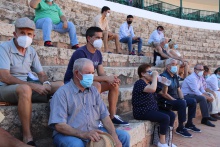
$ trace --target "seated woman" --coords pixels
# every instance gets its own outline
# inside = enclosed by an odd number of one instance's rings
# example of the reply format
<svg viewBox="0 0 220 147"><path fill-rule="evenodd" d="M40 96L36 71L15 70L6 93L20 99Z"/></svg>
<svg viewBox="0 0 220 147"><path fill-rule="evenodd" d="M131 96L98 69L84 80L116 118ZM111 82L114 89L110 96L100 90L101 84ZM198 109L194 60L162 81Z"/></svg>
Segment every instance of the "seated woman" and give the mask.
<svg viewBox="0 0 220 147"><path fill-rule="evenodd" d="M160 140L158 143L158 147L168 147L168 146L165 140L165 135L168 128L170 125L172 128L175 118L175 114L171 111L159 110L158 107L156 99L155 100L156 94L155 92L157 88L157 82L158 72L154 71L152 72L150 68L152 67L148 64L143 64L138 67L138 70L139 80L135 82L133 89L132 95L133 115L135 119L142 120L148 120L154 122L158 122L160 126ZM172 147L175 147L175 145L172 145Z"/></svg>
<svg viewBox="0 0 220 147"><path fill-rule="evenodd" d="M220 78L220 67L218 68L213 72L215 73L207 77L206 81L207 87L209 90L214 91L215 95L216 107L217 111L216 113L211 115L213 117L220 120L220 90L218 86L218 78ZM203 68L206 69L206 68L207 67Z"/></svg>
<svg viewBox="0 0 220 147"><path fill-rule="evenodd" d="M190 67L188 62L184 59L183 58L180 53L181 52L177 51L178 46L175 42L170 39L168 42L169 42L169 48L170 48L167 52L170 57L174 59L179 60L180 62L179 72L182 71L180 72L184 71L183 74L184 72L183 76L183 79L187 77L189 72L189 67Z"/></svg>

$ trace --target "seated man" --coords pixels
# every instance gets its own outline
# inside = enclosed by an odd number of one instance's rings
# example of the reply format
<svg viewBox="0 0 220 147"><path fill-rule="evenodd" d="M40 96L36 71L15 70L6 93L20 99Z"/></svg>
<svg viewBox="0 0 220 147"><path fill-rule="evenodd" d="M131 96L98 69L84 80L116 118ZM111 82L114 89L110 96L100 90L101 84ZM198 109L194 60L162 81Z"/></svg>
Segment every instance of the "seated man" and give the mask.
<svg viewBox="0 0 220 147"><path fill-rule="evenodd" d="M23 133L23 142L31 145L35 146L32 135L30 129L32 106L31 102L48 102L47 95L55 92L64 82L49 82L47 77L41 65L36 52L30 45L31 45L33 37L34 37L35 25L33 21L26 17L24 18L17 19L15 23L15 27L14 38L9 41L5 42L0 45L1 54L0 55L0 80L1 78L0 87L0 102L18 103L18 111L19 117L21 121ZM27 82L28 73L32 71L38 74L39 79L39 83Z"/></svg>
<svg viewBox="0 0 220 147"><path fill-rule="evenodd" d="M98 76L94 77L94 84L100 93L105 91L109 91L108 97L109 105L110 117L115 125L129 125L128 123L121 120L116 114L116 107L118 99L119 91L120 79L117 78L117 76L106 76L106 75L103 68L102 61L102 55L100 51L98 50L101 48L102 44L102 39L101 41L102 35L102 30L98 27L90 27L86 32L86 34L87 44L76 51L73 54L69 62L67 70L65 74L64 80L64 84L70 81L73 75L73 66L75 62L76 59L83 58L87 58L93 61L94 67L97 72Z"/></svg>
<svg viewBox="0 0 220 147"><path fill-rule="evenodd" d="M214 101L213 100L213 98L209 95L206 94L203 86L202 79L204 69L203 66L204 65L198 64L194 67L194 71L192 74L185 78L182 84L182 91L185 99L186 98L192 98L196 99L197 103L201 104L200 105L200 109L202 114L202 119L201 123L206 125L208 126L215 127L215 125L208 120L215 121L217 120L211 117L210 118L208 107L207 101L210 102Z"/></svg>
<svg viewBox="0 0 220 147"><path fill-rule="evenodd" d="M42 29L43 30L43 34L44 46L52 47L53 46L51 42L51 31L53 30L60 33L64 33L68 32L69 34L70 39L70 43L72 47L72 49L76 49L79 48L78 42L76 34L76 30L74 24L71 22L67 21L66 17L64 16L62 11L58 5L51 0L31 0L30 3L30 8L31 6L34 10L35 8L35 18L34 20L36 24L36 28L38 29Z"/></svg>
<svg viewBox="0 0 220 147"><path fill-rule="evenodd" d="M166 59L170 58L167 52L168 46L168 40L166 38L162 38L159 42L160 49L159 47L158 50L154 50L154 63L153 61L154 66L159 67L165 67L165 63Z"/></svg>
<svg viewBox="0 0 220 147"><path fill-rule="evenodd" d="M119 40L119 36L118 35L113 33L109 31L108 19L107 18L109 17L110 13L110 8L106 6L104 6L101 11L101 14L98 15L94 18L93 25L94 26L101 28L103 32L103 37L105 52L112 53L109 50L108 44L108 40L113 40L114 38L116 48L116 52L119 53L120 49L121 49Z"/></svg>
<svg viewBox="0 0 220 147"><path fill-rule="evenodd" d="M184 137L192 137L192 135L186 129L191 130L195 132L201 132L201 130L195 127L195 126L193 123L193 118L195 118L196 110L196 100L192 98L184 98L181 90L179 84L178 78L176 74L177 72L177 60L170 58L166 60L166 70L159 76L161 76L165 77L171 81L171 85L169 86L164 86L163 84L159 83L159 87L162 88L162 98L159 94L159 98L163 99L163 100L168 102L168 103L172 104L172 110L177 111L178 113L178 126L176 130L176 133L181 135ZM186 120L186 107L188 107L188 118L187 122L184 128L184 123Z"/></svg>
<svg viewBox="0 0 220 147"><path fill-rule="evenodd" d="M132 44L137 43L138 43L138 56L145 56L141 53L142 43L142 39L140 37L136 37L134 33L133 28L131 25L132 21L133 21L133 17L132 15L128 15L127 18L127 22L124 22L120 27L119 35L120 37L120 42L125 43L129 44L128 45L129 55L135 55L134 51L133 53L132 50Z"/></svg>
<svg viewBox="0 0 220 147"><path fill-rule="evenodd" d="M163 34L164 29L163 26L158 26L156 31L155 29L150 36L149 41L148 39L148 44L151 45L151 46L156 48L156 50L157 52L160 48L161 50L160 41L163 37L164 39L164 32Z"/></svg>
<svg viewBox="0 0 220 147"><path fill-rule="evenodd" d="M54 95L51 101L50 108L51 108L49 122L48 124L54 129L53 137L55 146L58 147L70 146L71 147L84 147L89 140L96 141L100 141L99 133L108 132L113 138L117 147L123 146L124 147L129 147L130 143L130 137L128 133L122 130L115 130L114 126L109 116L109 113L99 93L96 88L92 86L94 75L94 69L93 62L90 60L85 58L81 58L76 60L73 66L73 76L70 81L70 82L61 87ZM98 127L100 120L103 122L104 127Z"/></svg>

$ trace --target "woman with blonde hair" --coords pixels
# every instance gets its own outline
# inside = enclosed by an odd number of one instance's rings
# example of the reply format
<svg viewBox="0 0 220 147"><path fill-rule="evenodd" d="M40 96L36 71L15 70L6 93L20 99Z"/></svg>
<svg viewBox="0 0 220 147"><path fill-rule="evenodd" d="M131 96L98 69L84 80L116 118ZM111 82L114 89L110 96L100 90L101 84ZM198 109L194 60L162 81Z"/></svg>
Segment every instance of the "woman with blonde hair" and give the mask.
<svg viewBox="0 0 220 147"><path fill-rule="evenodd" d="M183 78L186 78L188 75L189 71L189 67L190 67L188 62L183 58L178 50L177 51L178 46L174 41L170 39L168 42L169 42L169 48L167 52L170 57L180 61L179 64L180 65L179 68L179 75L181 76L180 72L181 73L183 73Z"/></svg>

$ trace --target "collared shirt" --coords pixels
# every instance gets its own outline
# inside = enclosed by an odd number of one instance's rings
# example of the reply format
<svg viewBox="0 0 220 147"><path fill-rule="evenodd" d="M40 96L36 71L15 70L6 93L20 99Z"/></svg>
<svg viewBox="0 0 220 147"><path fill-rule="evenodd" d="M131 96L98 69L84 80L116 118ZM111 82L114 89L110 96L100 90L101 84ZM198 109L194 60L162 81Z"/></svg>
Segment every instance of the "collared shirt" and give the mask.
<svg viewBox="0 0 220 147"><path fill-rule="evenodd" d="M25 55L22 55L17 49L14 43L14 39L9 40L11 41L7 41L1 44L0 45L0 51L1 49L0 58L0 69L4 69L9 70L11 75L23 81L27 81L28 73L32 71L38 73L43 71L43 69L41 65L37 54L33 47L29 46L26 50ZM5 85L5 83L0 82L0 85Z"/></svg>
<svg viewBox="0 0 220 147"><path fill-rule="evenodd" d="M53 2L53 3L54 4L50 5L45 2L45 0L41 0L41 1L37 6L35 9L35 19L34 17L35 24L37 20L43 18L51 18L51 19L53 23L53 24L57 24L61 22L60 18L63 14L62 10L61 9L57 4Z"/></svg>
<svg viewBox="0 0 220 147"><path fill-rule="evenodd" d="M124 22L120 27L119 33L120 39L130 36L133 38L135 35L133 30L133 26L130 25L130 27L127 22Z"/></svg>
<svg viewBox="0 0 220 147"><path fill-rule="evenodd" d="M141 79L139 79L139 80L135 82L132 93L132 98L133 114L135 118L137 118L143 116L146 112L154 110L158 110L157 102L155 98L156 97L156 93L147 93L143 91L144 89L147 85L147 83Z"/></svg>
<svg viewBox="0 0 220 147"><path fill-rule="evenodd" d="M182 91L184 96L188 94L201 95L205 92L204 87L203 89L202 77L199 77L194 71L192 74L185 78L182 84Z"/></svg>
<svg viewBox="0 0 220 147"><path fill-rule="evenodd" d="M164 34L162 33L159 34L157 30L154 30L150 36L149 41L148 39L148 44L152 44L150 43L155 42L159 43L162 38L164 38Z"/></svg>
<svg viewBox="0 0 220 147"><path fill-rule="evenodd" d="M103 101L100 96L99 92L97 90L93 85L90 89L85 89L85 91L80 91L78 87L74 84L73 80L71 80L71 81L60 88L57 91L54 95L51 101L50 106L50 115L48 125L54 129L54 125L60 123L65 123L76 129L83 131L90 131L96 129L98 129L98 126L101 120L109 116L109 113ZM58 133L55 129L53 135L57 134Z"/></svg>
<svg viewBox="0 0 220 147"><path fill-rule="evenodd" d="M101 52L98 50L94 51L96 52L94 53L89 52L86 46L87 45L83 46L77 49L73 54L69 62L66 73L65 72L64 81L65 83L69 82L73 76L73 67L75 60L79 59L80 58L85 58L90 59L93 63L95 71L96 70L97 70L99 65L101 65L103 60Z"/></svg>
<svg viewBox="0 0 220 147"><path fill-rule="evenodd" d="M167 93L174 98L177 99L179 98L178 91L179 86L180 88L178 78L176 74L172 75L174 76L172 77L167 70L166 70L161 74L160 75L160 76L165 77L171 81L171 83L169 87L168 85L168 89ZM162 83L158 82L158 86L161 90L162 89L164 85ZM160 96L159 94L158 97L162 98L161 94Z"/></svg>
<svg viewBox="0 0 220 147"><path fill-rule="evenodd" d="M205 80L204 76L202 76L201 80L202 78L202 82L204 90L207 88L206 78Z"/></svg>
<svg viewBox="0 0 220 147"><path fill-rule="evenodd" d="M211 90L216 91L220 90L219 89L218 84L218 79L216 75L217 74L213 74L206 79L207 87L208 88Z"/></svg>
<svg viewBox="0 0 220 147"><path fill-rule="evenodd" d="M107 17L105 17L103 21L102 16L101 14L100 14L96 16L93 21L93 26L99 27L100 28L104 31L109 31L109 29Z"/></svg>

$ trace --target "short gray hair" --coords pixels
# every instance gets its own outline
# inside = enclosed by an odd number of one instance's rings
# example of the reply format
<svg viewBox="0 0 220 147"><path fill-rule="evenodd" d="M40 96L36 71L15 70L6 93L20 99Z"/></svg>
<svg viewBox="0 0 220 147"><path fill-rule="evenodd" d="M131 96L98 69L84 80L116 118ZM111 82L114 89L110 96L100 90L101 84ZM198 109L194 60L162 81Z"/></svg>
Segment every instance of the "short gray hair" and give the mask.
<svg viewBox="0 0 220 147"><path fill-rule="evenodd" d="M167 60L166 58L165 65L165 66L169 65L172 61L176 61L176 60L172 58L168 58Z"/></svg>
<svg viewBox="0 0 220 147"><path fill-rule="evenodd" d="M83 67L87 64L92 64L93 66L93 62L89 59L85 58L80 58L76 60L75 61L73 67L73 71L77 70L78 71L82 71Z"/></svg>
<svg viewBox="0 0 220 147"><path fill-rule="evenodd" d="M194 69L197 69L198 66L203 66L203 64L201 63L197 63L194 67Z"/></svg>

